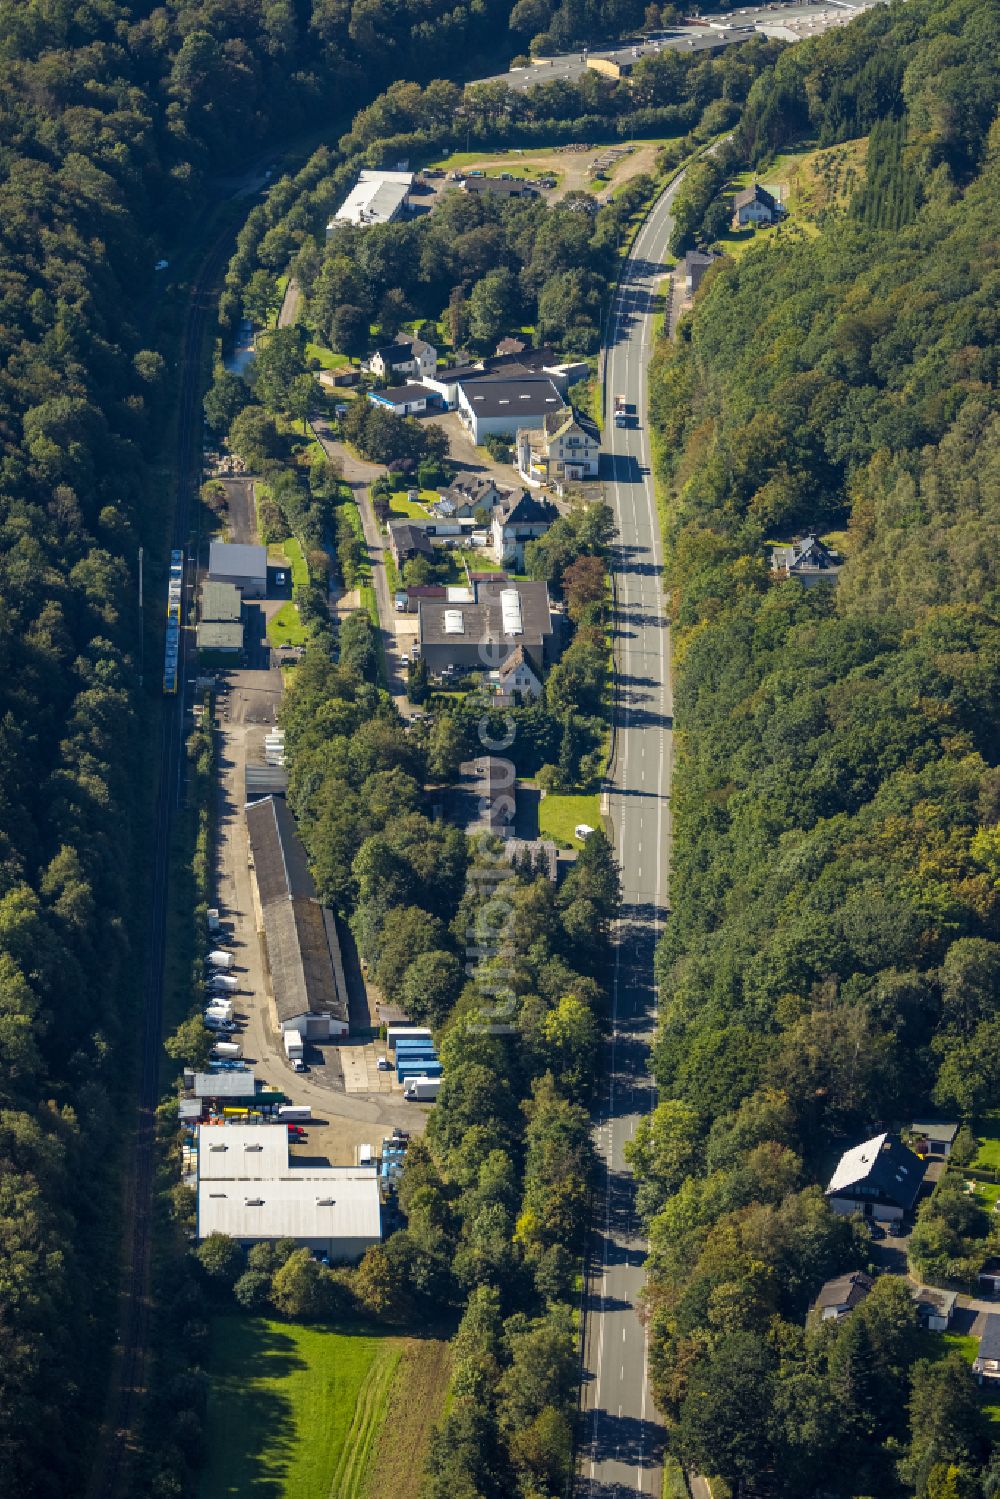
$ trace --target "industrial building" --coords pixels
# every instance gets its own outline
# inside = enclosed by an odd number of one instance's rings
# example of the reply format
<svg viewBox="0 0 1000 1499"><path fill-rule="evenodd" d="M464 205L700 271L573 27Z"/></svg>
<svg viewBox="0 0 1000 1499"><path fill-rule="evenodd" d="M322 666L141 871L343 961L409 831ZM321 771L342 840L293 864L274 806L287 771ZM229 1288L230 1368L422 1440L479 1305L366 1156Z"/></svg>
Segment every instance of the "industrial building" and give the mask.
<svg viewBox="0 0 1000 1499"><path fill-rule="evenodd" d="M292 815L283 797L270 795L246 807L246 820L254 877L253 884L256 925L263 938L265 965L277 1029L282 1034L294 1030L310 1041L348 1034L348 999L340 946L333 913L320 905Z"/></svg>
<svg viewBox="0 0 1000 1499"><path fill-rule="evenodd" d="M361 227L392 222L402 216L409 204L414 178L412 173L405 171L389 171L361 170L355 186L327 226L328 239L338 224L350 224Z"/></svg>
<svg viewBox="0 0 1000 1499"><path fill-rule="evenodd" d="M267 589L267 551L264 546L214 541L210 543L208 581L232 584L241 591L243 598L265 597Z"/></svg>
<svg viewBox="0 0 1000 1499"><path fill-rule="evenodd" d="M369 1246L381 1241L381 1217L378 1180L375 1167L316 1167L291 1161L285 1124L223 1127L201 1126L198 1132L197 1231L199 1241L214 1233L223 1233L244 1245L289 1238L335 1262L357 1261Z"/></svg>
<svg viewBox="0 0 1000 1499"><path fill-rule="evenodd" d="M213 621L203 621L198 624L196 631L196 641L198 651L205 654L238 657L242 655L244 643L243 625L239 623L229 623Z"/></svg>
<svg viewBox="0 0 1000 1499"><path fill-rule="evenodd" d="M450 598L443 600L421 600L418 609L418 651L433 675L453 670L496 671L519 646L539 677L552 650L553 630L546 584L539 581L513 582L503 578L493 581L476 581L473 598L469 603Z"/></svg>
<svg viewBox="0 0 1000 1499"><path fill-rule="evenodd" d="M474 442L479 445L486 435L508 435L512 441L517 429L541 427L547 414L561 410L564 404L563 399L550 377L543 375L528 375L517 379L499 378L462 380L457 383L457 402L459 413Z"/></svg>

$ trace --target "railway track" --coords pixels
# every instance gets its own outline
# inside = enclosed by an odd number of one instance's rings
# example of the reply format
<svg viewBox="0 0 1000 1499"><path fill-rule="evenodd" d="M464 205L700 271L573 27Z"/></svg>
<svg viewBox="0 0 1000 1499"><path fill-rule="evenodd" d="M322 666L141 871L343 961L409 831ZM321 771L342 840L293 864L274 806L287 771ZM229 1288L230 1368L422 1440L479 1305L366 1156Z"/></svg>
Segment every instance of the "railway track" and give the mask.
<svg viewBox="0 0 1000 1499"><path fill-rule="evenodd" d="M87 1494L89 1499L118 1499L131 1493L127 1483L131 1460L137 1450L137 1424L146 1383L151 1315L150 1287L154 1222L155 1112L158 1100L166 946L167 893L172 830L179 799L182 769L186 662L182 629L177 696L164 698L157 748L159 771L153 831L153 871L143 992L142 1035L136 1132L124 1203L126 1268L121 1293L119 1331L120 1355L113 1372L106 1424ZM200 375L205 332L214 307L216 288L234 236L230 227L209 248L194 278L182 335L176 465L178 487L170 547L187 549L193 503L200 477L201 430Z"/></svg>

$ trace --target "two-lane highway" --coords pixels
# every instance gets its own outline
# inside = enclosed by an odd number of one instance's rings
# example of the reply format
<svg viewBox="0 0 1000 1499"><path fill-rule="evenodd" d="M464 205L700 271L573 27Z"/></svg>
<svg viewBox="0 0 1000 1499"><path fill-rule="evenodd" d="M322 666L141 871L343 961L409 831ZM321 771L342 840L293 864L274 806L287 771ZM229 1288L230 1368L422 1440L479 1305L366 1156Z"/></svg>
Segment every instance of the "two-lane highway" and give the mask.
<svg viewBox="0 0 1000 1499"><path fill-rule="evenodd" d="M624 1158L624 1147L656 1100L649 1072L649 1051L657 1014L652 955L668 908L672 710L669 633L647 423L647 369L652 350L657 294L665 276L664 263L672 224L670 207L681 178L677 178L659 199L644 224L625 265L609 319L605 392L606 491L619 525L619 551L616 569L616 752L608 799L609 826L623 875L624 905L615 957L608 1065L609 1084L597 1132L601 1172L600 1205L591 1242L582 1403L583 1430L577 1492L592 1499L655 1493L660 1457L660 1429L648 1387L646 1330L640 1316L640 1295L644 1282L645 1243L634 1205L634 1183ZM615 396L622 396L631 410L627 427L615 428L612 415Z"/></svg>

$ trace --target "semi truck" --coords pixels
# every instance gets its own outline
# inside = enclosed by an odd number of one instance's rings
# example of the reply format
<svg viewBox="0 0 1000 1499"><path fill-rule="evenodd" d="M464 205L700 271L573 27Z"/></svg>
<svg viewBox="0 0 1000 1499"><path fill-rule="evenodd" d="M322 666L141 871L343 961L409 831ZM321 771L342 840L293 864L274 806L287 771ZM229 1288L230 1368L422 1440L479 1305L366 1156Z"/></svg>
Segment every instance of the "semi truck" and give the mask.
<svg viewBox="0 0 1000 1499"><path fill-rule="evenodd" d="M293 1122L311 1120L311 1105L295 1105L285 1104L278 1107L277 1114L278 1119L283 1122Z"/></svg>
<svg viewBox="0 0 1000 1499"><path fill-rule="evenodd" d="M616 427L623 428L627 426L629 408L624 396L619 394L614 397L614 422Z"/></svg>
<svg viewBox="0 0 1000 1499"><path fill-rule="evenodd" d="M212 968L225 971L232 968L234 962L233 953L219 949L209 952L206 962Z"/></svg>
<svg viewBox="0 0 1000 1499"><path fill-rule="evenodd" d="M441 1078L424 1076L409 1079L404 1088L404 1099L412 1101L432 1102L436 1100L441 1084Z"/></svg>

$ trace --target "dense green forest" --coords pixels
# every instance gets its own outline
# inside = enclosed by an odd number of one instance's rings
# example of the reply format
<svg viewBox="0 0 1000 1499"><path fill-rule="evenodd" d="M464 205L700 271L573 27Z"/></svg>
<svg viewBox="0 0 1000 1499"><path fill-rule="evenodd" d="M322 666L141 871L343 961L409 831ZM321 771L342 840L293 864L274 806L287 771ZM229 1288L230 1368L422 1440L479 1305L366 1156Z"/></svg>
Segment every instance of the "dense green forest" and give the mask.
<svg viewBox="0 0 1000 1499"><path fill-rule="evenodd" d="M715 271L673 345L661 344L651 371L674 627L677 744L671 916L657 957L662 1019L653 1055L661 1102L633 1152L651 1237L649 1298L655 1390L677 1453L702 1471L721 1473L741 1495L994 1495L998 1478L970 1370L960 1357L934 1362L904 1286L888 1277L843 1325L802 1328L806 1309L825 1277L869 1262L867 1231L830 1216L821 1193L840 1148L930 1107L966 1121L1000 1104L1000 1035L996 1013L1000 950L1000 698L1000 437L996 381L1000 165L998 12L982 0L915 0L788 51L752 88L741 143L751 157L807 132L824 143L871 132L868 180L846 212L815 236L766 241ZM966 1285L996 1242L948 1189L920 1222L920 1262L949 1284ZM831 532L846 562L837 582L807 588L769 575L770 544L812 530Z"/></svg>

